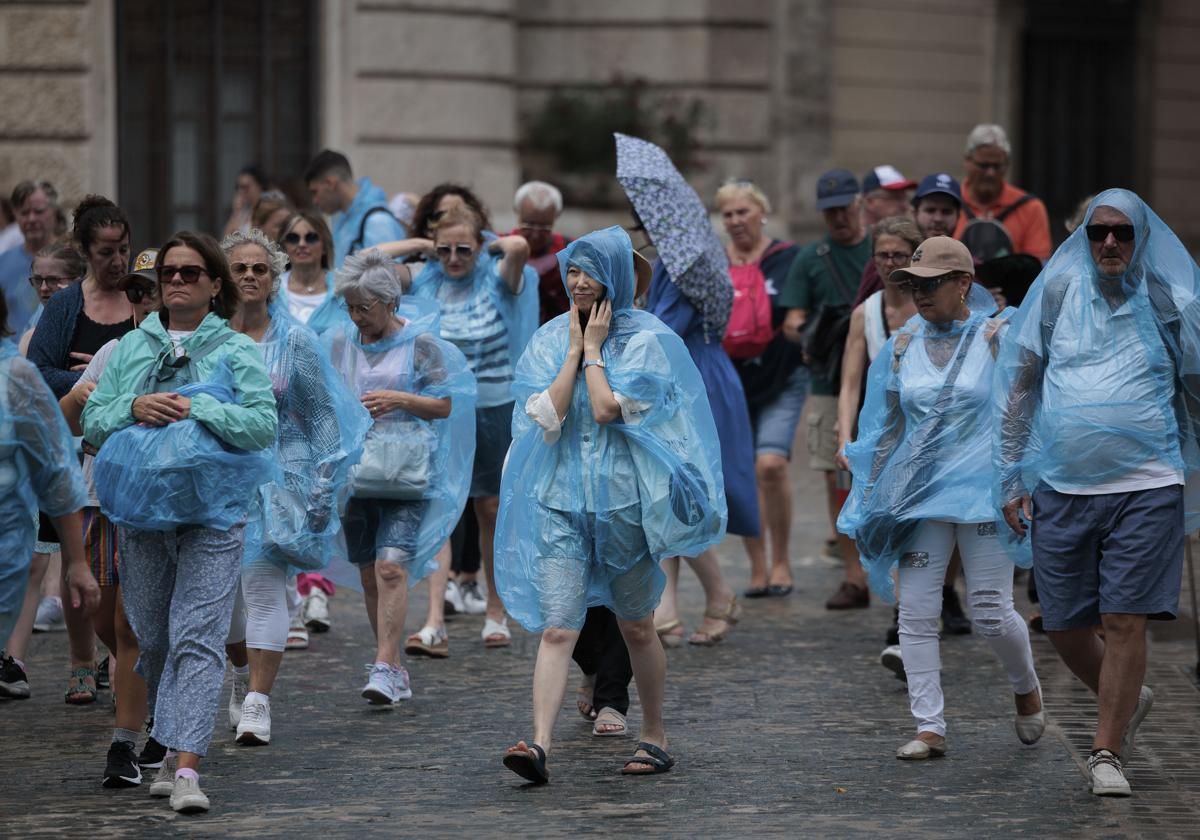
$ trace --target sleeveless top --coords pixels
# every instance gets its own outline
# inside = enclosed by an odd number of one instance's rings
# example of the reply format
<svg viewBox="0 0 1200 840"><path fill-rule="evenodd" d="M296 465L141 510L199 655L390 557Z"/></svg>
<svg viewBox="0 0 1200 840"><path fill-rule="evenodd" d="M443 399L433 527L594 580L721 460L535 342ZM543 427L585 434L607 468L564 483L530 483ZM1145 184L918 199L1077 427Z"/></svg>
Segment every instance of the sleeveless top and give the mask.
<svg viewBox="0 0 1200 840"><path fill-rule="evenodd" d="M869 361L873 361L889 338L891 333L887 325L885 306L883 291L879 290L870 295L864 302L864 329Z"/></svg>

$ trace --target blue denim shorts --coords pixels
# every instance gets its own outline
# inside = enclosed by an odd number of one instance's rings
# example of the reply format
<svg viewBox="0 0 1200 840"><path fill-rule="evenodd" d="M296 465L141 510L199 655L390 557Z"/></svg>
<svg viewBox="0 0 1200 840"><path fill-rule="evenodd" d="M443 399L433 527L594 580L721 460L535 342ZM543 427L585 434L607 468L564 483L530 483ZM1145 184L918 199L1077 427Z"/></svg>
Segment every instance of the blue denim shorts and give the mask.
<svg viewBox="0 0 1200 840"><path fill-rule="evenodd" d="M1043 484L1033 495L1032 545L1035 577L1045 630L1063 630L1100 625L1102 614L1121 613L1144 615L1152 619L1175 619L1180 593L1185 538L1183 488L1178 485L1132 492L1092 495L1062 494Z"/></svg>
<svg viewBox="0 0 1200 840"><path fill-rule="evenodd" d="M469 494L471 498L499 496L502 468L512 441L511 430L514 402L510 402L503 405L476 409L476 444L472 480Z"/></svg>
<svg viewBox="0 0 1200 840"><path fill-rule="evenodd" d="M809 383L809 372L807 367L799 366L789 377L780 391L772 401L760 409L754 418L754 445L756 454L777 454L790 460L794 440L807 395Z"/></svg>

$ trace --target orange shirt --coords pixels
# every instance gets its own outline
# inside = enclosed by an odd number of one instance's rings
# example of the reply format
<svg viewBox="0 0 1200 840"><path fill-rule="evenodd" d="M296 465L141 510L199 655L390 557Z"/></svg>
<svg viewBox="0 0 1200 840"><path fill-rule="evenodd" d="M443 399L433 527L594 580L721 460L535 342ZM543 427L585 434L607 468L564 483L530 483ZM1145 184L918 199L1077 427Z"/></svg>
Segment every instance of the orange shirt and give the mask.
<svg viewBox="0 0 1200 840"><path fill-rule="evenodd" d="M1015 253L1032 255L1045 262L1050 256L1053 250L1046 207L1040 199L1035 198L1019 207L1001 221L1012 239ZM980 204L971 193L969 182L964 182L962 186L963 202L977 218L993 218L1027 193L1006 182L996 202L986 207ZM953 237L960 240L969 219L964 212L960 217Z"/></svg>

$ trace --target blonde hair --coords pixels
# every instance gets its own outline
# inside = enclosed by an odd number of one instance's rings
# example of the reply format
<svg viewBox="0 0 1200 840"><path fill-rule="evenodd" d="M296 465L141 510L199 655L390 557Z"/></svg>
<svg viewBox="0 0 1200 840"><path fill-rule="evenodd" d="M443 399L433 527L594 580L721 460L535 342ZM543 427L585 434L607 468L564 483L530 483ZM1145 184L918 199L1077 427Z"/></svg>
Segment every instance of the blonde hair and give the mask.
<svg viewBox="0 0 1200 840"><path fill-rule="evenodd" d="M763 190L751 181L740 179L730 179L721 185L715 195L715 201L718 207L724 202L741 197L747 197L759 206L764 215L772 212L770 202Z"/></svg>

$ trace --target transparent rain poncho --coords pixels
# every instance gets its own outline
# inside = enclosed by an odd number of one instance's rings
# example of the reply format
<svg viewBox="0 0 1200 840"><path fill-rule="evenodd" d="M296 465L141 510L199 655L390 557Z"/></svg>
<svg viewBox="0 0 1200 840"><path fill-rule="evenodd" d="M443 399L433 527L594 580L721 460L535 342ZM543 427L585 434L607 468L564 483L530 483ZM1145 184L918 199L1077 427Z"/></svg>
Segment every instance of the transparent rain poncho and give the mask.
<svg viewBox="0 0 1200 840"><path fill-rule="evenodd" d="M635 285L631 241L620 227L612 227L578 239L558 254L564 284L571 265L604 284L614 309L609 335L602 348L606 377L622 409L622 418L602 426L594 418L583 371L577 375L569 410L559 426L551 404L549 422L544 417L547 390L560 371L568 352L570 313L562 314L539 328L518 363L514 385L513 442L503 476L495 544L496 585L510 615L533 633L551 626L580 628L587 606L608 605L620 618L641 618L656 607L665 581L657 562L672 555L694 556L723 539L727 517L719 442L703 382L683 341L655 316L632 308Z"/></svg>
<svg viewBox="0 0 1200 840"><path fill-rule="evenodd" d="M325 568L339 548L340 520L337 513L350 469L358 460L372 418L329 363L315 333L292 318L278 300L271 308L271 323L259 346L271 381L279 418L278 434L272 455L280 473L259 488L246 525L244 561L246 565L264 557L282 567L311 572Z"/></svg>
<svg viewBox="0 0 1200 840"><path fill-rule="evenodd" d="M35 366L25 360L11 340L1 339L0 344L0 639L8 639L22 606L37 527L38 509L53 517L60 516L79 510L87 504L87 491L79 465L75 445L54 397Z"/></svg>
<svg viewBox="0 0 1200 840"><path fill-rule="evenodd" d="M993 435L993 374L995 353L1011 309L992 317L995 305L991 294L975 284L968 299L970 317L943 327L915 316L887 342L869 368L866 399L859 419L859 438L844 448L854 476L850 495L838 519L838 529L855 540L872 589L889 601L894 599L891 571L911 541L921 520L936 520L960 523L984 523L991 529L1000 517L992 493L993 480L990 457Z"/></svg>
<svg viewBox="0 0 1200 840"><path fill-rule="evenodd" d="M367 482L364 472L370 451L386 452L391 444L398 450L419 455L420 464L400 464L392 487L378 486L377 493L388 494L403 483L405 500L424 502L414 556L408 566L410 587L437 569L436 553L450 535L466 503L475 451L475 382L464 357L454 345L437 337L437 308L425 302L405 299L396 311L406 322L398 332L376 344L361 345L357 328L351 323L332 328L320 338L334 368L357 398L376 390L396 390L426 397L451 399L451 413L446 419L424 420L399 409L375 418L368 431L362 463L351 471L349 494L366 498L396 498L388 495L376 495L362 489ZM379 526L383 533L377 544L399 547L411 544L407 516L383 517ZM331 565L327 576L339 583L360 590L359 572L341 557Z"/></svg>
<svg viewBox="0 0 1200 840"><path fill-rule="evenodd" d="M1120 492L1123 485L1151 477L1161 485L1187 479L1185 503L1189 531L1200 525L1200 494L1193 479L1200 464L1196 436L1200 414L1200 270L1178 238L1138 196L1126 190L1110 189L1097 196L1089 205L1084 221L1046 263L1005 335L996 373L998 432L994 453L1001 503L1033 492L1043 482L1062 493ZM1101 205L1122 212L1134 226L1133 256L1123 275L1103 276L1094 262L1085 229Z"/></svg>
<svg viewBox="0 0 1200 840"><path fill-rule="evenodd" d="M499 272L501 255L488 252L487 247L496 237L486 232L473 271L465 277L456 279L446 274L439 260L430 260L414 278L410 292L413 299L435 301L444 307L465 301L482 289L500 316L505 334L503 345L507 350L507 360L496 356L496 340L487 337L490 333L486 324L464 324L464 335L453 335L448 325L440 333L445 339L453 342L464 354L472 370L479 379L479 407L490 407L506 404L511 397L506 389L492 389L488 387L489 372L512 370L539 323L538 274L529 265L524 268L522 289L518 295L511 294Z"/></svg>
<svg viewBox="0 0 1200 840"><path fill-rule="evenodd" d="M257 488L277 472L270 449L248 452L225 443L201 421L190 418L159 427L135 424L117 431L105 441L94 461L93 481L102 512L115 524L137 530L166 531L185 525L198 525L224 531L245 520ZM189 383L174 390L182 396L192 398L204 394L225 405L236 403L233 374L228 363L222 360L206 381Z"/></svg>

